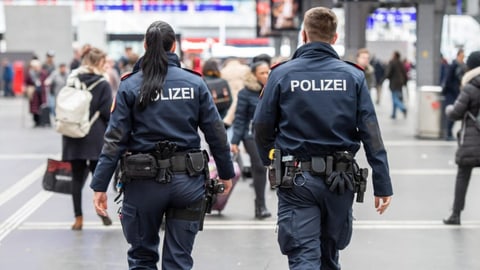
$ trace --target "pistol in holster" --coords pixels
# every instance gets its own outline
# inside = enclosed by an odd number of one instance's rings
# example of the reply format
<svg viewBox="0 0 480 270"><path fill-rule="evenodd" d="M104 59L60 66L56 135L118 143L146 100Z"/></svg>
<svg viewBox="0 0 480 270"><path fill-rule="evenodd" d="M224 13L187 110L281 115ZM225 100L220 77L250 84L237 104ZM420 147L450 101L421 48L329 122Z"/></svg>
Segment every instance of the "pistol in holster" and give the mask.
<svg viewBox="0 0 480 270"><path fill-rule="evenodd" d="M282 161L282 157L281 150L279 149L272 149L269 154L269 157L271 161L271 163L268 167L268 177L270 184L272 188L276 188L280 186L282 182L282 174L283 170Z"/></svg>
<svg viewBox="0 0 480 270"><path fill-rule="evenodd" d="M356 202L361 203L364 201L364 194L366 190L367 184L368 172L368 168L358 168L358 166L355 162L355 167L356 169L354 174L355 192L356 194L357 192L356 198Z"/></svg>

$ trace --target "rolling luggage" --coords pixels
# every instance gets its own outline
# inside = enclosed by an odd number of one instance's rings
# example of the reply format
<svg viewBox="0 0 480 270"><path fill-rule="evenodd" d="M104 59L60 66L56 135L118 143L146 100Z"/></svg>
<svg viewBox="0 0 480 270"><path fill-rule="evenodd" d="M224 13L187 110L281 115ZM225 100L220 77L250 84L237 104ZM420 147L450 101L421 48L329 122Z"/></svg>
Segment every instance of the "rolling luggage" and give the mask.
<svg viewBox="0 0 480 270"><path fill-rule="evenodd" d="M51 125L50 114L50 110L49 106L45 103L40 106L39 119L39 126L46 127L50 127Z"/></svg>
<svg viewBox="0 0 480 270"><path fill-rule="evenodd" d="M235 186L239 179L241 175L240 167L236 161L233 161L234 165L235 175L233 179L232 177L232 188L229 194L217 194L212 206L212 210L216 210L220 215L227 203L229 198L233 191ZM209 165L210 177L213 179L218 178L217 172L216 165L213 159L214 158L210 158Z"/></svg>

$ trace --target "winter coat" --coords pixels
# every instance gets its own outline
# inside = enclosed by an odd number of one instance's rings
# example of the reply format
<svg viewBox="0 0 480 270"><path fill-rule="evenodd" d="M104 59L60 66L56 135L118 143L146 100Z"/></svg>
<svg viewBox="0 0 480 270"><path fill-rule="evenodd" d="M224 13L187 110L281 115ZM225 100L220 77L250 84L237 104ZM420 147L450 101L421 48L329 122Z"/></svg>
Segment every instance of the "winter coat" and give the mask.
<svg viewBox="0 0 480 270"><path fill-rule="evenodd" d="M232 104L228 110L226 115L223 120L226 124L230 125L234 122L235 113L237 105L237 98L238 92L245 86L243 81L245 74L250 73L250 68L246 65L237 60L231 60L227 62L227 63L221 71L221 77L228 81L230 88L232 96Z"/></svg>
<svg viewBox="0 0 480 270"><path fill-rule="evenodd" d="M86 136L82 138L71 138L66 136L62 136L63 145L62 154L62 159L66 161L77 160L98 160L103 144L104 133L105 133L110 116L110 109L112 105L112 91L107 79L98 84L91 90L92 96L92 100L90 106L90 116L91 118L96 111L100 111L100 116L94 123ZM88 87L102 77L102 75L91 73L85 73L83 72L78 75L80 81L85 82L86 86Z"/></svg>
<svg viewBox="0 0 480 270"><path fill-rule="evenodd" d="M234 130L233 135L231 142L233 144L238 144L244 139L248 136L252 137L252 121L255 111L257 105L259 101L259 96L261 91L263 87L258 81L253 73L249 72L245 75L244 83L246 87L239 91L237 101L237 106L233 126Z"/></svg>
<svg viewBox="0 0 480 270"><path fill-rule="evenodd" d="M470 111L475 118L480 109L480 66L467 72L462 79L462 87L459 95L454 104L447 107L446 110L446 114L449 119L453 121L458 120L463 120L462 125L462 131L464 128L464 135L458 135L459 147L456 153L455 161L460 166L468 166L475 167L480 166L480 131L476 126L476 122L472 119L468 117L464 117L466 112Z"/></svg>

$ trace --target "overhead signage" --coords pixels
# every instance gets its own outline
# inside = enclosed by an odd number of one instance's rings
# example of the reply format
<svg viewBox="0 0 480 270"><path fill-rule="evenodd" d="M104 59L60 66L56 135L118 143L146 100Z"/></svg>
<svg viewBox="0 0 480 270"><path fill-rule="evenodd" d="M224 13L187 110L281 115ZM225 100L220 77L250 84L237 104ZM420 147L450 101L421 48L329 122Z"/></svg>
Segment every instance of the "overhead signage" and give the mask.
<svg viewBox="0 0 480 270"><path fill-rule="evenodd" d="M125 3L126 4L94 4L93 10L100 11L117 11L130 12L134 11L151 12L187 12L191 11L200 12L234 12L234 6L227 4L195 4L193 5L187 4L132 4L134 3L129 4Z"/></svg>

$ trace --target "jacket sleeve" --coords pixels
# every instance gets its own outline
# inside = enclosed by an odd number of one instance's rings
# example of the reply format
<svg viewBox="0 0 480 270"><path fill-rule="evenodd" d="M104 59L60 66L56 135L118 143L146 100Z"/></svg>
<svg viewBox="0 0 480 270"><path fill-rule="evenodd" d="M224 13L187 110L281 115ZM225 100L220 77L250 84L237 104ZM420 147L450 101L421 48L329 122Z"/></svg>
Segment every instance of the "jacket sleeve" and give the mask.
<svg viewBox="0 0 480 270"><path fill-rule="evenodd" d="M446 114L449 119L453 121L463 119L464 116L468 108L468 104L470 103L470 94L471 88L474 88L470 84L466 84L455 101L453 105L453 107L447 107L446 110Z"/></svg>
<svg viewBox="0 0 480 270"><path fill-rule="evenodd" d="M199 88L199 94L200 110L199 125L200 129L204 134L212 155L213 155L217 168L219 178L226 180L233 178L235 175L233 165L230 154L230 145L229 147L226 131L223 122L216 108L206 84L202 82Z"/></svg>
<svg viewBox="0 0 480 270"><path fill-rule="evenodd" d="M393 194L393 190L389 173L389 168L386 150L383 143L379 126L374 107L366 85L365 80L360 85L358 94L357 115L357 125L360 138L363 144L368 162L372 169L372 174L374 194L376 196L390 196Z"/></svg>
<svg viewBox="0 0 480 270"><path fill-rule="evenodd" d="M237 107L235 112L235 116L233 124L233 135L231 141L232 144L239 144L242 139L248 127L249 118L248 120L248 98L243 91L247 90L240 90L238 94L237 101Z"/></svg>
<svg viewBox="0 0 480 270"><path fill-rule="evenodd" d="M253 122L255 139L260 157L265 166L269 165L270 163L268 156L270 149L274 148L276 133L275 129L278 125L277 121L279 112L279 100L280 88L274 75L274 71L271 72L270 77L265 86L261 95L260 100L256 108Z"/></svg>
<svg viewBox="0 0 480 270"><path fill-rule="evenodd" d="M132 115L131 111L134 107L135 101L135 97L132 91L127 91L127 81L121 83L119 89L115 102L112 106L112 111L110 119L104 138L104 144L99 159L90 187L95 191L99 191L104 192L108 189L108 185L113 174L117 166L118 161L127 148L127 144L132 124Z"/></svg>

